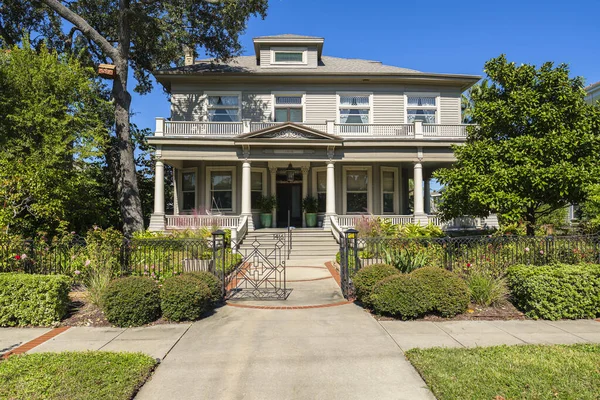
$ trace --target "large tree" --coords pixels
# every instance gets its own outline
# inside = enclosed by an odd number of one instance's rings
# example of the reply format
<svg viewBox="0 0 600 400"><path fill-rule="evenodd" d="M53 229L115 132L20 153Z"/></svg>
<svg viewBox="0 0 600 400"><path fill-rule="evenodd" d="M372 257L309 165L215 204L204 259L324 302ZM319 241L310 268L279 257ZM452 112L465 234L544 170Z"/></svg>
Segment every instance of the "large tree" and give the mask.
<svg viewBox="0 0 600 400"><path fill-rule="evenodd" d="M436 171L435 176L445 188L439 208L443 217L448 218L469 214L483 217L493 213L499 214L504 221L525 222L528 234L532 235L539 218L571 203L582 203L587 195L587 187L600 179L600 113L598 109L585 103L582 78L570 78L568 65L555 66L550 61L537 68L533 65L516 65L503 55L485 63L485 70L490 84L470 93L473 102L472 121L479 126L470 128L466 144L454 148L457 161L453 167Z"/></svg>
<svg viewBox="0 0 600 400"><path fill-rule="evenodd" d="M239 36L244 30L249 17L253 15L266 16L267 0L183 0L161 1L133 0L34 0L25 2L33 8L26 14L33 17L30 26L52 26L44 16L50 15L49 10L57 14L66 21L59 33L54 32L53 36L60 36L76 50L84 50L93 63L113 63L116 68L111 94L114 101L115 136L109 157L110 165L114 166L116 186L123 222L124 233L128 235L143 228L142 206L136 176L134 153L130 130L130 112L131 98L128 82L130 67L138 83L134 90L142 94L148 93L152 88L151 74L153 70L182 64L184 46L197 51L201 49L208 55L220 59L226 59L240 52ZM6 12L3 16L8 19L4 26L16 26L15 22L10 20L12 13Z"/></svg>
<svg viewBox="0 0 600 400"><path fill-rule="evenodd" d="M25 38L22 49L15 46L8 50L0 51L0 136L0 228L3 232L29 234L39 231L54 231L58 229L84 229L95 222L89 221L100 214L95 212L103 199L103 189L94 178L94 160L100 157L108 136L105 114L110 113L110 103L101 95L102 91L94 77L94 70L83 66L73 57L47 50L43 44L37 50L31 49L29 41Z"/></svg>

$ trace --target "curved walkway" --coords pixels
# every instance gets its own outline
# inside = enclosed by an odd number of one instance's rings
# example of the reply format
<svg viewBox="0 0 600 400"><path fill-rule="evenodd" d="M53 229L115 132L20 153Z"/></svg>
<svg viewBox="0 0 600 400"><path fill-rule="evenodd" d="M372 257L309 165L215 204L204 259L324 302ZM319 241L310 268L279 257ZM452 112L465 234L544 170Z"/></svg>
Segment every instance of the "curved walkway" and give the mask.
<svg viewBox="0 0 600 400"><path fill-rule="evenodd" d="M288 287L293 289L287 301L257 301L239 300L222 307L212 316L194 323L165 358L151 379L138 394L138 399L308 399L434 399L422 379L406 359L402 351L381 325L361 308L344 300L336 279L314 279L333 276L325 266L325 260L303 260L288 263Z"/></svg>

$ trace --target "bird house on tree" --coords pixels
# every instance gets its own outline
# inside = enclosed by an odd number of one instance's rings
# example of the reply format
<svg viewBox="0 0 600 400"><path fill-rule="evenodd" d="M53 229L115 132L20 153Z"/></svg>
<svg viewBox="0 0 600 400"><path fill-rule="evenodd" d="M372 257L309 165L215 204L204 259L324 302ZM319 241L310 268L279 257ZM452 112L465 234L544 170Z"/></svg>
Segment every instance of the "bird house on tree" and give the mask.
<svg viewBox="0 0 600 400"><path fill-rule="evenodd" d="M108 79L114 79L114 78L116 74L116 69L115 65L109 64L99 64L98 69L98 74L102 77Z"/></svg>

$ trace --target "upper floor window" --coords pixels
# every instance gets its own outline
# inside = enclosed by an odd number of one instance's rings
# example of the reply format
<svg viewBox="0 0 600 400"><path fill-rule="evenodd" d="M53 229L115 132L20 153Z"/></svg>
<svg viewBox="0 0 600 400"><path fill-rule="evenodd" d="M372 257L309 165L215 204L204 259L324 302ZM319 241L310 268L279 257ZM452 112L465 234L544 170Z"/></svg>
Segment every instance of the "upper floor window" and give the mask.
<svg viewBox="0 0 600 400"><path fill-rule="evenodd" d="M415 121L421 121L424 123L436 123L438 110L438 98L434 95L421 95L407 94L407 123L412 123Z"/></svg>
<svg viewBox="0 0 600 400"><path fill-rule="evenodd" d="M307 49L303 48L271 48L271 64L307 64Z"/></svg>
<svg viewBox="0 0 600 400"><path fill-rule="evenodd" d="M211 122L240 122L240 100L238 95L209 95L207 103L208 105L208 120Z"/></svg>
<svg viewBox="0 0 600 400"><path fill-rule="evenodd" d="M371 96L367 94L353 95L341 94L339 97L339 122L343 124L368 124L370 115L371 104L370 100Z"/></svg>
<svg viewBox="0 0 600 400"><path fill-rule="evenodd" d="M303 122L303 96L299 94L300 95L275 95L275 103L274 122Z"/></svg>

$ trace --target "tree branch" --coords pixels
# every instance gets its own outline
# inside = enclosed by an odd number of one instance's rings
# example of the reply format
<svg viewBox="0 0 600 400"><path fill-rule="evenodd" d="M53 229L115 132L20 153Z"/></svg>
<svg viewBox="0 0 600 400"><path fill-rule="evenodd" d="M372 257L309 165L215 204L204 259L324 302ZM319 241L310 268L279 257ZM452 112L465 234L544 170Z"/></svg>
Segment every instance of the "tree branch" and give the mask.
<svg viewBox="0 0 600 400"><path fill-rule="evenodd" d="M83 18L62 4L57 0L42 0L45 4L56 12L62 17L74 25L90 40L97 44L108 57L115 61L119 60L120 56L117 50L97 31Z"/></svg>

